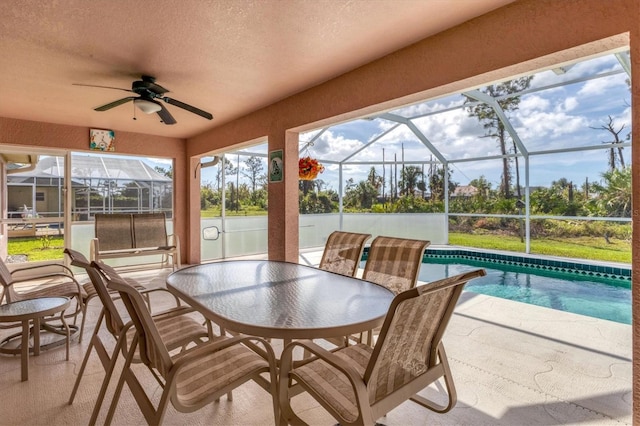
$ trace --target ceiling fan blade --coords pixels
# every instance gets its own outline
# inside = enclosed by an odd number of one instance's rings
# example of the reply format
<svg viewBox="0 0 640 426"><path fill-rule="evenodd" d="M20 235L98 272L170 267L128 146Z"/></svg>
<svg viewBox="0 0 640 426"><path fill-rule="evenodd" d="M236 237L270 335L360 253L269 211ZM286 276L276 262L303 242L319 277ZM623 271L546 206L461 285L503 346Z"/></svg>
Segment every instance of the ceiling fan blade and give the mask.
<svg viewBox="0 0 640 426"><path fill-rule="evenodd" d="M164 124L171 125L176 124L176 120L174 118L164 106L159 103L157 103L161 106L161 110L157 112L157 113L161 119Z"/></svg>
<svg viewBox="0 0 640 426"><path fill-rule="evenodd" d="M167 97L162 97L161 99L170 104L181 108L201 116L211 121L213 118L212 114L198 108L192 106L171 98Z"/></svg>
<svg viewBox="0 0 640 426"><path fill-rule="evenodd" d="M126 97L104 105L99 107L95 108L96 111L106 111L110 109L118 106L138 98L136 97Z"/></svg>
<svg viewBox="0 0 640 426"><path fill-rule="evenodd" d="M108 89L112 89L130 92L134 93L133 91L129 89L125 89L116 87L107 86L93 85L86 84L72 83L72 85L87 87L103 88Z"/></svg>

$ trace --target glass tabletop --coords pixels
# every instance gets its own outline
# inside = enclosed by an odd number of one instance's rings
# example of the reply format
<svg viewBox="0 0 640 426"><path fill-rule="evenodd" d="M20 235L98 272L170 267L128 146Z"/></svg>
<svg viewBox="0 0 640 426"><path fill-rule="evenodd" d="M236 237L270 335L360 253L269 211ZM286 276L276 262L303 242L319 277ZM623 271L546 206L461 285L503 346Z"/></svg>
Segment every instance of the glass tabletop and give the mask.
<svg viewBox="0 0 640 426"><path fill-rule="evenodd" d="M242 260L217 262L189 267L172 273L167 277L167 288L180 297L208 318L230 330L263 337L291 339L306 338L338 337L371 329L381 324L394 296L392 292L382 286L356 278L348 277L300 264L265 260Z"/></svg>
<svg viewBox="0 0 640 426"><path fill-rule="evenodd" d="M58 312L66 307L69 303L69 299L64 297L43 297L23 300L0 305L0 321L8 322L9 321L18 321L24 318L31 318L35 315L49 315L47 314Z"/></svg>

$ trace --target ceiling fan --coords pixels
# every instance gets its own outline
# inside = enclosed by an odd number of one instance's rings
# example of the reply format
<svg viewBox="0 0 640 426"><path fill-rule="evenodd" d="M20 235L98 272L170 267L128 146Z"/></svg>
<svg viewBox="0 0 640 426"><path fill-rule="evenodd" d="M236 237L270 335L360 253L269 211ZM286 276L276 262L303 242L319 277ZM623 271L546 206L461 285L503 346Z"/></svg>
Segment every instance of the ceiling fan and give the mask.
<svg viewBox="0 0 640 426"><path fill-rule="evenodd" d="M177 122L174 118L159 100L186 110L210 120L214 118L210 113L172 98L163 95L170 91L155 83L155 77L143 75L140 80L134 81L131 89L126 89L114 87L73 83L73 85L90 87L94 87L120 90L137 94L139 96L129 96L95 108L96 111L106 111L133 100L135 106L147 114L157 113L161 119L162 122L168 125L172 125Z"/></svg>

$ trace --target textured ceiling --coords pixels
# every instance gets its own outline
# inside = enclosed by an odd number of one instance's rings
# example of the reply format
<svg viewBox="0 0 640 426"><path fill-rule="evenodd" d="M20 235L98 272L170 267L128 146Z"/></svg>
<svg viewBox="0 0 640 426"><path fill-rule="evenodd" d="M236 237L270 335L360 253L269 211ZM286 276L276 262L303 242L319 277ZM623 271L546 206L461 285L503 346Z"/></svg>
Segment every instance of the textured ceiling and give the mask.
<svg viewBox="0 0 640 426"><path fill-rule="evenodd" d="M0 8L0 116L5 117L186 138L335 77L419 40L507 4L513 0L187 0L57 0L1 0ZM99 85L128 89L143 74L155 76L158 84L170 90L169 96L212 113L215 120L209 121L173 106L167 107L178 123L171 126L160 123L157 115L144 115L138 109L135 122L133 103L128 103L104 112L95 112L93 108L130 95L126 92L109 89L74 86L73 83Z"/></svg>

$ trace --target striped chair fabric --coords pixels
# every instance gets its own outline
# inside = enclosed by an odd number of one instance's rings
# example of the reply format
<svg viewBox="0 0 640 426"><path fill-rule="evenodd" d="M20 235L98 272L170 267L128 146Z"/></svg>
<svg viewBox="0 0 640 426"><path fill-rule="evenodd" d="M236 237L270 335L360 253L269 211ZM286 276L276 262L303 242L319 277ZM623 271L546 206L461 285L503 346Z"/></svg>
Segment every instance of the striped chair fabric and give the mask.
<svg viewBox="0 0 640 426"><path fill-rule="evenodd" d="M283 419L292 424L303 422L292 410L290 400L302 388L318 401L342 425L373 425L377 419L408 399L436 412L443 413L449 411L456 403L456 391L444 348L441 340L464 285L470 280L486 274L483 268L404 291L395 297L389 309L378 340L373 348L367 345L359 344L329 351L309 341L294 341L284 349L281 359L280 384L279 396ZM442 406L415 394L440 378L444 379L448 402ZM293 350L299 345L316 357L297 367L293 367Z"/></svg>
<svg viewBox="0 0 640 426"><path fill-rule="evenodd" d="M329 234L319 266L320 269L348 276L355 276L363 253L365 243L372 235L366 234L338 231Z"/></svg>
<svg viewBox="0 0 640 426"><path fill-rule="evenodd" d="M142 362L155 374L163 388L162 394L156 408L151 407L151 403L141 410L148 412L147 421L151 424L161 424L169 401L178 412L191 412L201 408L248 381L253 380L272 395L275 424L279 424L279 408L277 400L277 368L273 348L263 339L240 335L232 337L222 336L201 345L190 348L176 355L171 355L164 344L158 328L146 307L141 295L123 280L115 276L107 276L108 288L118 290L137 332L133 345L139 345L139 351ZM111 420L117 406L120 395L128 374L133 357L133 351L129 351L107 417L107 423ZM146 396L145 389L128 386L132 393ZM244 345L262 345L261 355ZM271 376L269 381L260 376L265 372Z"/></svg>
<svg viewBox="0 0 640 426"><path fill-rule="evenodd" d="M425 249L431 243L428 241L380 236L374 239L369 249L368 255L363 274L363 279L385 286L396 294L414 287L416 283Z"/></svg>

